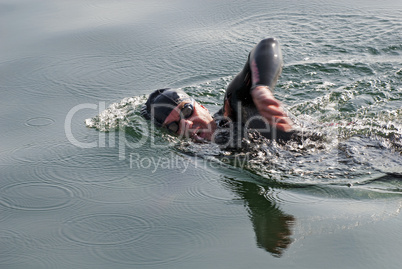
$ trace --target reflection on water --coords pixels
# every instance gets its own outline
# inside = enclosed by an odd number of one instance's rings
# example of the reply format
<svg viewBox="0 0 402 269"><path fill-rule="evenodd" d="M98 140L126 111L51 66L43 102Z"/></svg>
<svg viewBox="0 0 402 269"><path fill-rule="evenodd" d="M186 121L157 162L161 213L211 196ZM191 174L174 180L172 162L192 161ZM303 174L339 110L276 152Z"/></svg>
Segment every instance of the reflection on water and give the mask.
<svg viewBox="0 0 402 269"><path fill-rule="evenodd" d="M240 182L230 178L225 178L225 182L227 186L230 186L231 190L237 194L239 198L243 200L248 209L250 219L252 223L255 233L257 246L266 250L276 257L281 257L284 251L288 248L292 241L291 236L295 220L294 216L286 214L276 204L265 197L267 190L253 183L247 182Z"/></svg>

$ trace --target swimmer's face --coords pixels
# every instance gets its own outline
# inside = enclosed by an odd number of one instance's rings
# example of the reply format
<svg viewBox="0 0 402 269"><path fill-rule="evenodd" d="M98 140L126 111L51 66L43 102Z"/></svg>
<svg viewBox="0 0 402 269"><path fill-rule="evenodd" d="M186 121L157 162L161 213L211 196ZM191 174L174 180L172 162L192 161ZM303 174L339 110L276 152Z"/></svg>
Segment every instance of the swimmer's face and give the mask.
<svg viewBox="0 0 402 269"><path fill-rule="evenodd" d="M165 120L163 126L172 132L180 136L190 138L197 142L201 142L205 140L211 141L212 136L216 128L216 124L212 117L206 108L199 104L193 100L184 101L174 108Z"/></svg>

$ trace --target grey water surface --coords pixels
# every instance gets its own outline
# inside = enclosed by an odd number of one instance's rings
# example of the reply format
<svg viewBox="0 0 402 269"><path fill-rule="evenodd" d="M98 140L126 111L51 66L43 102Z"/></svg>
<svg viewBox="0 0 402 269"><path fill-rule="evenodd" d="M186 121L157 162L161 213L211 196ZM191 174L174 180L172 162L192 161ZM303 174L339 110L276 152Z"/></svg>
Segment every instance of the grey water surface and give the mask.
<svg viewBox="0 0 402 269"><path fill-rule="evenodd" d="M330 268L401 268L402 216L402 2L398 0L373 1L345 0L280 1L264 0L238 1L153 0L117 1L95 0L68 1L64 0L0 0L0 135L0 268ZM182 88L214 113L221 108L225 87L242 68L252 47L265 37L276 37L281 44L285 65L275 91L276 97L283 103L298 127L324 135L325 139L317 141L308 138L299 143L280 144L270 141L252 144L250 153L225 151L212 144L196 144L178 139L150 126L138 113L141 105L152 90L165 87Z"/></svg>

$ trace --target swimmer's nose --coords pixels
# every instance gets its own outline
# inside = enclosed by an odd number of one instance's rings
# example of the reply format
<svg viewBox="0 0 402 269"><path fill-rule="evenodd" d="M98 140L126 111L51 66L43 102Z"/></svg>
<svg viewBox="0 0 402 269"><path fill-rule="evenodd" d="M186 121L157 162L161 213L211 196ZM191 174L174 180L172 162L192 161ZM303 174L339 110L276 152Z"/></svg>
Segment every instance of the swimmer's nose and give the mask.
<svg viewBox="0 0 402 269"><path fill-rule="evenodd" d="M187 133L189 129L190 131L194 123L193 122L192 120L191 122L191 118L189 119L181 119L181 122L180 122L182 130Z"/></svg>

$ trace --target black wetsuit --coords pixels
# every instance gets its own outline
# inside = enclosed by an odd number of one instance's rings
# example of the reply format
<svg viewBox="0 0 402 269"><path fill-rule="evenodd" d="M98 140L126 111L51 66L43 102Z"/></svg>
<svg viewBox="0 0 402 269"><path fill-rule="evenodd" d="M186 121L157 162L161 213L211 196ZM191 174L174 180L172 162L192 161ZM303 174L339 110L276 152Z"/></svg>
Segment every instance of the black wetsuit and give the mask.
<svg viewBox="0 0 402 269"><path fill-rule="evenodd" d="M252 99L251 92L255 87L261 85L268 86L271 91L273 91L278 78L281 73L283 64L281 52L277 39L269 38L261 41L253 48L243 69L230 83L227 88L223 108L213 116L216 120L219 127L218 131L222 134L217 133L215 141L219 144L228 143L235 147L240 147L239 143L241 139L245 134L245 129L249 130L256 129L260 134L269 139L282 140L287 140L291 138L293 132L284 132L270 126L260 115ZM229 141L227 138L228 133L233 134Z"/></svg>

